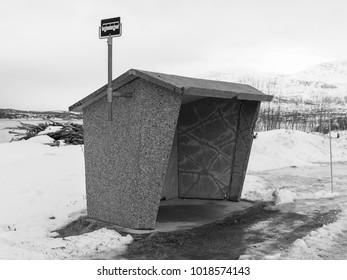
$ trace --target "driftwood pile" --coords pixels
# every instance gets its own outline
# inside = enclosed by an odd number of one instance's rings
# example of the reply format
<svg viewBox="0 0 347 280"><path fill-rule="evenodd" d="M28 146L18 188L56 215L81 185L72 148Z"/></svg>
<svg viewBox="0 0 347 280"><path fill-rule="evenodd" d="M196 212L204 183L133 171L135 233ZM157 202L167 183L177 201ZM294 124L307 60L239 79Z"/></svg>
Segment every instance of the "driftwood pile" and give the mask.
<svg viewBox="0 0 347 280"><path fill-rule="evenodd" d="M16 127L9 127L4 129L12 129L9 133L14 134L15 138L12 139L12 141L26 140L33 137L37 136L41 132L45 131L46 127L55 127L53 126L62 127L58 131L52 132L43 133L43 135L47 135L54 139L56 142L50 145L55 146L59 146L61 140L66 144L75 145L79 145L83 144L83 127L81 124L71 123L62 123L54 121L49 120L48 122L42 123L37 124L37 125L25 123L20 122L20 125ZM18 132L23 131L25 132Z"/></svg>

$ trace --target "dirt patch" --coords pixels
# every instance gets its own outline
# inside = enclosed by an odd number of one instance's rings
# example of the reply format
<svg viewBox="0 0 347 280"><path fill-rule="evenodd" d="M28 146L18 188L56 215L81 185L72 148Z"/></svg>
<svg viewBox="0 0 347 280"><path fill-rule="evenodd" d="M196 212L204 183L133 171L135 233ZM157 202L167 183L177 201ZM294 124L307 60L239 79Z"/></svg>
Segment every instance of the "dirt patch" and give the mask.
<svg viewBox="0 0 347 280"><path fill-rule="evenodd" d="M102 228L115 229L115 228L112 224L88 218L89 217L83 216L64 227L60 229L53 231L58 233L59 234L58 238L62 238L70 236L76 236L94 231Z"/></svg>
<svg viewBox="0 0 347 280"><path fill-rule="evenodd" d="M303 237L311 231L329 223L336 221L337 210L322 214L318 213L315 217L310 217L295 213L282 213L278 211L268 210L264 209L265 204L262 204L233 215L222 220L188 230L164 233L159 232L144 236L137 236L135 241L129 245L128 250L120 258L141 260L142 259L156 259L160 260L171 259L238 259L240 255L243 255L250 246L266 245L266 252L270 251L274 249L286 249L297 239Z"/></svg>

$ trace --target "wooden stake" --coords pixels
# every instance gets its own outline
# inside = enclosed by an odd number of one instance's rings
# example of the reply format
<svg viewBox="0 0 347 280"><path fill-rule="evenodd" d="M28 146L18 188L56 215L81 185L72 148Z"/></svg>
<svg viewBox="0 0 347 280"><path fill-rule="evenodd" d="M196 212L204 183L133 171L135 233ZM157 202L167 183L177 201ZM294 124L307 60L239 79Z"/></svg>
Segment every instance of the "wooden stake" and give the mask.
<svg viewBox="0 0 347 280"><path fill-rule="evenodd" d="M333 194L333 175L332 158L332 151L331 134L331 125L330 110L328 111L329 125L329 136L330 152L330 163L331 179L331 190Z"/></svg>

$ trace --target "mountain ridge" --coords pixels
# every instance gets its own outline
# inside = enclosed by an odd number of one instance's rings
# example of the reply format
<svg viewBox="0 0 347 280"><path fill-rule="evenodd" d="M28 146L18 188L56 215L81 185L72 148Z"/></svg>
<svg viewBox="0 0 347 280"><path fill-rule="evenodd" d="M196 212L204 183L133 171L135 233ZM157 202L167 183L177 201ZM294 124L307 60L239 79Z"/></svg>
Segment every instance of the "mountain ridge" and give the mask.
<svg viewBox="0 0 347 280"><path fill-rule="evenodd" d="M269 74L260 72L243 70L241 71L234 70L230 71L215 71L207 73L203 78L218 80L246 83L251 85L268 94L279 95L288 98L293 98L307 100L312 100L326 96L347 103L347 60L336 61L326 62L309 67L305 70L290 74Z"/></svg>

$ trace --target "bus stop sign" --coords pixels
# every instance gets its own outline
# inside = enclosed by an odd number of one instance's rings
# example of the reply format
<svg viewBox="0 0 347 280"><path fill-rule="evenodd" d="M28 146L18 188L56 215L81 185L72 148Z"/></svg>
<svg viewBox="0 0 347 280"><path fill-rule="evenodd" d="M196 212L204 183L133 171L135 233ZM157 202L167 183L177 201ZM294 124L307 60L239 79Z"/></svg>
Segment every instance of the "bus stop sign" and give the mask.
<svg viewBox="0 0 347 280"><path fill-rule="evenodd" d="M121 21L120 17L117 17L113 18L105 19L101 20L101 25L99 28L99 37L100 39L104 38L113 37L117 37L121 36Z"/></svg>

